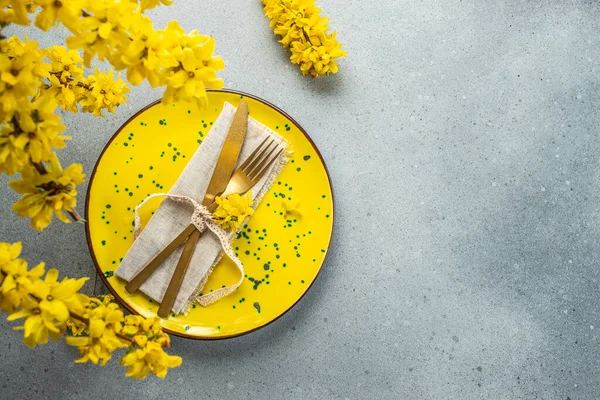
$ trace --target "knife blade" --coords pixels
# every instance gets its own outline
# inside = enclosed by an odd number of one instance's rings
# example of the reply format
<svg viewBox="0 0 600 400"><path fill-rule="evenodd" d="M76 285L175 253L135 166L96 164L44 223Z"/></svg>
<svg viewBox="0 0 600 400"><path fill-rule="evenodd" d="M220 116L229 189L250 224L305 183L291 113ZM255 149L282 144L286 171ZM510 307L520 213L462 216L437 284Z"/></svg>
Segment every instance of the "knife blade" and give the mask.
<svg viewBox="0 0 600 400"><path fill-rule="evenodd" d="M202 204L206 207L213 202L216 197L224 191L234 170L240 152L245 139L247 129L248 109L246 101L242 99L235 113L228 133L224 142L204 197ZM168 317L175 301L198 240L200 236L200 232L195 228L193 232L188 238L170 282L161 302L157 315L162 318Z"/></svg>
<svg viewBox="0 0 600 400"><path fill-rule="evenodd" d="M248 115L248 107L246 101L242 99L233 118L229 131L220 153L203 201L203 205L207 206L213 202L216 196L222 193L225 189L233 172L243 144L246 136Z"/></svg>

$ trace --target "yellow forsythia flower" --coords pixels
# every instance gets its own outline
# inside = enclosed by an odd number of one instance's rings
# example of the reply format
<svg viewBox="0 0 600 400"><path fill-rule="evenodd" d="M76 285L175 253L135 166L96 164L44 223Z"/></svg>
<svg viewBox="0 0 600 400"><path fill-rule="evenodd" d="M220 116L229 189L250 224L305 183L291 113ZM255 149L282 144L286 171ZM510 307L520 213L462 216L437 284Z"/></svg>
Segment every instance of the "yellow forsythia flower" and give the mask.
<svg viewBox="0 0 600 400"><path fill-rule="evenodd" d="M58 21L59 21L68 28L72 30L77 28L82 12L82 8L85 2L82 0L35 0L34 3L41 8L36 17L35 22L35 26L45 31L51 28Z"/></svg>
<svg viewBox="0 0 600 400"><path fill-rule="evenodd" d="M151 21L146 17L142 17L138 24L131 28L132 39L124 49L120 58L112 61L117 68L126 68L128 80L135 85L140 84L146 78L153 87L163 85L167 86L163 96L163 103L167 104L177 101L196 101L199 107L204 107L207 103L205 88L220 88L224 85L222 79L217 78L216 71L224 69L224 62L222 58L214 55L215 42L212 37L199 34L195 31L187 33L174 21L170 22L164 30L153 30Z"/></svg>
<svg viewBox="0 0 600 400"><path fill-rule="evenodd" d="M78 105L77 101L82 99L86 90L80 82L61 82L59 78L55 75L50 75L49 79L50 85L46 87L43 91L39 92L40 97L48 97L54 99L60 107L66 111L69 111L74 113L78 112Z"/></svg>
<svg viewBox="0 0 600 400"><path fill-rule="evenodd" d="M89 76L82 82L87 91L83 92L83 98L79 102L83 107L82 111L92 113L97 116L102 116L102 110L106 108L109 112L114 113L116 107L128 100L125 94L129 92L129 87L126 86L125 82L120 79L120 74L117 75L117 80L114 79L112 70L102 73L96 68L93 74Z"/></svg>
<svg viewBox="0 0 600 400"><path fill-rule="evenodd" d="M139 316L127 316L125 319L125 324L121 333L133 338L134 342L139 349L131 349L125 354L121 360L121 364L128 367L126 375L138 379L144 379L149 372L162 378L166 376L168 369L179 366L182 361L180 357L167 355L163 349L170 347L170 338L162 330L159 318L151 318L145 319Z"/></svg>
<svg viewBox="0 0 600 400"><path fill-rule="evenodd" d="M34 282L44 274L44 264L42 263L31 270L28 270L27 262L22 259L17 259L10 264L5 266L3 270L6 275L3 280L0 290L2 292L3 298L1 305L2 310L8 312L14 312L15 309L20 306L23 298L34 291Z"/></svg>
<svg viewBox="0 0 600 400"><path fill-rule="evenodd" d="M96 54L101 61L107 59L118 49L126 45L129 40L128 29L139 21L141 14L135 12L138 3L128 0L97 0L86 2L85 8L86 16L80 19L76 29L72 29L73 36L67 38L67 44L71 49L83 49L85 65L90 66L92 59Z"/></svg>
<svg viewBox="0 0 600 400"><path fill-rule="evenodd" d="M65 128L60 117L54 113L56 102L48 96L40 99L33 103L24 103L11 121L1 126L0 131L0 171L12 175L20 171L31 162L38 163L51 160L53 153L53 148L65 148L65 140L70 140L70 136L62 136L61 133Z"/></svg>
<svg viewBox="0 0 600 400"><path fill-rule="evenodd" d="M251 198L251 193L247 192L245 195L235 194L230 195L224 199L217 196L215 200L218 206L216 210L213 213L213 218L217 224L221 225L223 229L229 230L236 232L245 219L251 215L254 211L251 207L253 201Z"/></svg>
<svg viewBox="0 0 600 400"><path fill-rule="evenodd" d="M31 226L40 231L49 225L54 213L62 221L66 223L71 222L63 212L72 210L76 205L76 185L85 182L81 164L74 164L63 170L54 154L46 173L42 174L33 167L29 167L23 170L21 179L9 182L9 186L18 193L23 194L22 198L13 205L13 209L19 216L31 218Z"/></svg>
<svg viewBox="0 0 600 400"><path fill-rule="evenodd" d="M145 319L139 316L130 315L125 318L124 326L122 332L125 335L131 337L138 346L143 347L150 338L165 347L170 347L170 337L163 332L161 327L159 318L147 318Z"/></svg>
<svg viewBox="0 0 600 400"><path fill-rule="evenodd" d="M29 96L33 96L42 83L40 79L48 76L50 65L42 61L44 54L38 47L37 41L28 41L22 42L14 36L7 40L0 41L0 122L9 120L17 109L25 105L29 102Z"/></svg>
<svg viewBox="0 0 600 400"><path fill-rule="evenodd" d="M224 85L223 80L217 77L216 71L224 69L224 62L221 57L213 55L215 48L215 42L213 37L198 34L195 30L187 34L176 21L171 21L165 30L167 36L174 36L178 44L170 52L178 63L176 67L165 69L164 74L167 88L164 93L162 103L167 104L177 101L196 101L200 109L207 106L206 88L220 88Z"/></svg>
<svg viewBox="0 0 600 400"><path fill-rule="evenodd" d="M12 244L0 242L0 268L4 268L6 265L10 265L10 263L16 260L20 254L22 250L22 244L23 243L19 242ZM0 274L0 280L2 277Z"/></svg>
<svg viewBox="0 0 600 400"><path fill-rule="evenodd" d="M300 208L300 203L298 200L292 201L294 200L283 200L283 216L285 219L289 215L295 215L293 214L301 215Z"/></svg>
<svg viewBox="0 0 600 400"><path fill-rule="evenodd" d="M177 61L169 50L177 44L177 36L163 30L153 30L152 21L148 18L144 16L132 29L132 40L123 49L119 56L112 61L114 66L118 69L127 69L127 78L131 84L138 85L146 78L152 87L156 87L162 84L164 79L163 72L166 68L171 68L179 65Z"/></svg>
<svg viewBox="0 0 600 400"><path fill-rule="evenodd" d="M4 1L0 1L0 26L5 26L11 23L20 23L17 20L17 16L15 12L12 8L6 8L7 4L10 3L6 0L2 0ZM28 19L26 17L24 25L28 23Z"/></svg>
<svg viewBox="0 0 600 400"><path fill-rule="evenodd" d="M70 48L83 50L83 59L86 66L90 66L93 58L97 56L99 60L107 60L118 70L126 69L128 80L136 86L146 78L152 87L167 86L162 99L165 104L177 101L195 101L200 108L207 105L206 88L223 88L223 80L217 77L216 71L224 69L224 62L222 58L214 55L215 43L212 37L198 34L195 30L187 33L173 20L164 30L154 30L150 19L141 13L160 4L170 5L173 0L141 0L140 2L129 0L100 0L86 2L83 13L75 28L68 26L73 35L67 38L67 43ZM98 116L100 112L97 105L91 106L92 97L97 98L97 93L82 92L77 88L77 84L86 85L84 81L71 83L61 82L66 88L58 85L57 79L50 77L51 85L54 94L60 94L58 101L62 108L72 111L76 109L75 102L84 105L84 111L92 111ZM115 99L112 103L121 103ZM123 87L122 93L127 93Z"/></svg>
<svg viewBox="0 0 600 400"><path fill-rule="evenodd" d="M121 331L124 318L123 312L116 303L107 303L109 304L96 303L94 307L89 309L85 316L89 320L87 329L89 336L85 337L66 337L67 344L78 347L78 351L83 355L80 359L75 360L76 363L90 362L104 366L111 358L113 353L116 349L129 347L130 343L121 339L116 335Z"/></svg>
<svg viewBox="0 0 600 400"><path fill-rule="evenodd" d="M65 83L73 79L77 81L83 77L83 65L82 67L83 60L77 50L67 50L67 48L63 46L53 46L48 49L46 54L51 63L51 66L54 76L58 78L61 83Z"/></svg>
<svg viewBox="0 0 600 400"><path fill-rule="evenodd" d="M67 327L71 329L72 336L78 336L84 333L89 334L89 324L78 319L71 318L67 322ZM99 296L95 298L88 298L87 305L88 308L93 309L99 305L103 305L108 306L115 298L109 294L99 295Z"/></svg>
<svg viewBox="0 0 600 400"><path fill-rule="evenodd" d="M336 32L329 33L328 19L320 15L320 9L314 5L315 0L262 0L264 7L265 16L271 19L270 25L273 29L275 34L281 37L280 41L285 48L290 47L292 54L290 58L292 63L300 65L301 70L304 75L308 74L313 77L338 72L337 58L348 55L341 49L342 45L336 39Z"/></svg>
<svg viewBox="0 0 600 400"><path fill-rule="evenodd" d="M69 327L75 331L75 337L66 337L66 343L77 347L82 357L74 361L79 363L90 362L103 366L110 360L115 350L122 348L130 348L121 360L121 364L128 367L126 375L142 380L149 372L162 378L166 376L168 369L181 365L181 358L169 355L163 350L171 345L169 336L162 331L159 318L145 319L139 316L125 316L119 305L110 301L114 298L109 295L98 298L91 298L79 292L87 278L79 279L64 278L59 282L57 269L50 269L43 280L44 270L43 263L30 270L27 269L27 262L19 257L21 250L21 243L10 244L0 242L0 303L3 311L10 313L8 320L24 319L23 325L14 329L24 331L23 342L31 347L48 342L49 337L57 341ZM85 337L76 335L87 333Z"/></svg>
<svg viewBox="0 0 600 400"><path fill-rule="evenodd" d="M34 297L28 298L22 303L20 311L15 312L8 317L9 321L24 318L24 325L16 329L24 329L24 343L31 347L47 343L49 336L56 340L60 338L66 328L66 323L69 317L69 309L82 310L85 306L82 302L82 297L77 293L88 278L75 279L65 278L58 283L58 271L54 268L47 272L44 280L37 279L34 283L34 289L32 293Z"/></svg>
<svg viewBox="0 0 600 400"><path fill-rule="evenodd" d="M2 10L0 22L2 27L10 23L14 23L22 25L28 25L30 21L29 20L28 15L31 10L32 2L24 0L0 0L0 7Z"/></svg>
<svg viewBox="0 0 600 400"><path fill-rule="evenodd" d="M102 110L106 109L110 112L114 112L116 107L129 99L124 95L130 91L118 74L116 81L113 75L113 71L100 72L96 68L93 75L83 76L83 61L77 50L68 50L62 46L53 46L47 55L51 62L52 67L49 78L50 84L43 87L37 97L49 97L57 101L58 105L65 110L73 112L78 112L78 105L83 105L82 111L92 113L98 116L102 116Z"/></svg>
<svg viewBox="0 0 600 400"><path fill-rule="evenodd" d="M121 365L128 367L125 375L137 379L144 379L149 372L161 378L165 378L169 368L174 368L180 366L182 361L181 357L168 355L160 344L149 340L143 348L133 349L129 350L121 360Z"/></svg>
<svg viewBox="0 0 600 400"><path fill-rule="evenodd" d="M0 243L0 283L0 309L5 312L15 312L17 308L21 305L23 299L34 290L34 282L44 274L44 264L42 263L29 271L26 261L18 257L22 247L20 242L14 244Z"/></svg>

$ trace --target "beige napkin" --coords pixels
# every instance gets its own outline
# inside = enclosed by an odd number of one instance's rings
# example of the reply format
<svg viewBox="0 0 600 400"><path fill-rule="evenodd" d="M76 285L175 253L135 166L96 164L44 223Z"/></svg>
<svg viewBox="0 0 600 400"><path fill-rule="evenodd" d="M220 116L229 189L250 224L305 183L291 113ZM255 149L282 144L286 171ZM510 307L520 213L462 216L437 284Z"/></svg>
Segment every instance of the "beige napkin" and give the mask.
<svg viewBox="0 0 600 400"><path fill-rule="evenodd" d="M116 276L129 281L168 244L189 225L193 207L185 203L166 198L128 251L116 272ZM225 103L223 109L206 138L192 157L182 173L168 194L187 196L201 203L236 110L231 104ZM175 313L186 312L189 306L193 303L212 270L213 265L218 261L221 250L221 245L217 237L210 230L205 230L199 240L172 310ZM238 160L238 166L251 154L266 137L274 137L280 147L285 150L269 171L251 190L255 208L287 162L288 158L288 143L279 135L264 125L249 117L247 135ZM179 247L152 275L141 287L141 291L156 301L161 302L181 254L183 246ZM230 241L235 236L231 232Z"/></svg>

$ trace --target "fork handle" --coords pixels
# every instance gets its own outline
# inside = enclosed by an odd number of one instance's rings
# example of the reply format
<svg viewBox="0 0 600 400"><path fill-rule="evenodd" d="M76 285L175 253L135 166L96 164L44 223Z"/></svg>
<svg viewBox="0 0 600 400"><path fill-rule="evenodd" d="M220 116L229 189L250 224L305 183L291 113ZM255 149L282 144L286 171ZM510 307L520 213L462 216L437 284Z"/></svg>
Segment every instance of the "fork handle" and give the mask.
<svg viewBox="0 0 600 400"><path fill-rule="evenodd" d="M193 232L197 228L191 224L183 231L144 267L124 288L130 293L133 293L138 290L141 286L158 268Z"/></svg>
<svg viewBox="0 0 600 400"><path fill-rule="evenodd" d="M195 225L191 224L183 231L159 253L142 269L132 279L125 287L126 291L133 294L138 290L141 286L175 250L196 230ZM212 203L207 207L210 212L214 212L217 206L216 203Z"/></svg>
<svg viewBox="0 0 600 400"><path fill-rule="evenodd" d="M172 308L193 254L198 240L201 233L196 229L189 237L187 241L178 263L164 295L159 309L157 315L162 318L167 318Z"/></svg>

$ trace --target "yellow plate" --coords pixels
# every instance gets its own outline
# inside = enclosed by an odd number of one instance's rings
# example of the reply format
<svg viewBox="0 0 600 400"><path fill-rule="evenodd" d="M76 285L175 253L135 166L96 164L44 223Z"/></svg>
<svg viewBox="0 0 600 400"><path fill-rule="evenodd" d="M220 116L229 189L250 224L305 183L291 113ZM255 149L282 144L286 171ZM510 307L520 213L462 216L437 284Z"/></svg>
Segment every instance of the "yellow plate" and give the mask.
<svg viewBox="0 0 600 400"><path fill-rule="evenodd" d="M155 102L138 112L122 126L107 144L94 169L87 194L86 211L88 245L97 268L105 283L118 300L131 311L147 317L155 316L159 305L140 292L132 296L123 289L125 282L113 274L133 241L133 208L151 193L168 191L202 141L220 112L225 101L237 106L242 96L247 100L251 116L287 138L294 151L293 157L275 182L233 244L246 269L246 279L236 292L208 307L196 305L187 316L178 315L162 321L164 329L176 335L200 339L214 339L232 337L253 331L275 320L292 307L307 291L316 278L326 257L332 234L334 209L330 180L322 157L304 130L287 114L265 101L243 93L222 90L208 92L209 108L201 111L195 105L184 103L165 105ZM231 261L224 258L215 269L203 292L237 282L238 272ZM146 222L161 202L158 200L145 206L141 213L142 220ZM285 214L284 201L299 202L299 211Z"/></svg>

